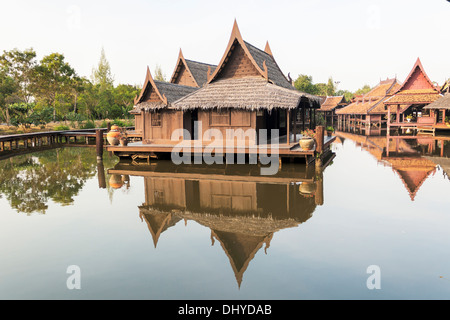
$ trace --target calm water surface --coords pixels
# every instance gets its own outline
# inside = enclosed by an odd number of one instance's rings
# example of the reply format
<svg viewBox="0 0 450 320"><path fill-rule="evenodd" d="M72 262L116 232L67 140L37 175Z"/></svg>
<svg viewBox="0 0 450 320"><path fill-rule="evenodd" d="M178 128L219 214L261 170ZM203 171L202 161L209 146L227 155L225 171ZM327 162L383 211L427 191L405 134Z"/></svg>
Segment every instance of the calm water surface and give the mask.
<svg viewBox="0 0 450 320"><path fill-rule="evenodd" d="M450 179L450 143L429 139L389 140L384 137L368 137L341 132L332 147L336 157L322 173L301 164L283 164L277 177L260 176L255 166L174 166L169 161L146 164L119 163L117 158L105 153L103 163L97 164L93 148L66 148L33 153L0 161L0 299L450 299ZM80 289L68 290L68 266L77 266L80 271ZM368 289L368 266L378 267L380 289Z"/></svg>

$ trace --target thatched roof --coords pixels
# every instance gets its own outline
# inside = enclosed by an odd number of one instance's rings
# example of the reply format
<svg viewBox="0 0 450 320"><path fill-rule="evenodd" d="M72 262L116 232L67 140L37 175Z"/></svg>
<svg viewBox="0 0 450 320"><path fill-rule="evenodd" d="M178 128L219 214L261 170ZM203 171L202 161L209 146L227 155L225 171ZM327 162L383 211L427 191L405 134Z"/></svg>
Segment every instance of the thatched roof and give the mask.
<svg viewBox="0 0 450 320"><path fill-rule="evenodd" d="M424 107L424 109L443 109L450 110L450 93L448 93L443 96L442 96L438 99L432 103Z"/></svg>
<svg viewBox="0 0 450 320"><path fill-rule="evenodd" d="M287 89L271 83L265 79L260 77L247 77L242 78L223 79L207 84L202 88L178 100L172 104L174 108L189 109L194 109L198 108L202 109L227 108L251 110L258 110L262 109L271 110L274 108L291 109L297 108L301 100L307 101L311 107L319 107L321 98L292 89Z"/></svg>

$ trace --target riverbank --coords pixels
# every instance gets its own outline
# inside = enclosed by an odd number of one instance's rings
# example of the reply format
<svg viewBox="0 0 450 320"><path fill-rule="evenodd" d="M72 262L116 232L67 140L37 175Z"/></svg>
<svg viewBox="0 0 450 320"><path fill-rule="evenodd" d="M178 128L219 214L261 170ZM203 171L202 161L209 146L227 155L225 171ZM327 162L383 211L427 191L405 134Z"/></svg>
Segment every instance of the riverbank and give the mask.
<svg viewBox="0 0 450 320"><path fill-rule="evenodd" d="M0 135L8 135L28 133L43 132L50 131L69 130L80 129L85 128L86 122L80 123L76 122L62 121L57 122L51 122L44 126L36 126L32 125L28 128L17 127L13 126L8 126L0 123ZM98 120L94 121L95 128L106 128L108 123L116 122L120 125L127 126L134 126L134 119L122 119L118 120L108 119Z"/></svg>

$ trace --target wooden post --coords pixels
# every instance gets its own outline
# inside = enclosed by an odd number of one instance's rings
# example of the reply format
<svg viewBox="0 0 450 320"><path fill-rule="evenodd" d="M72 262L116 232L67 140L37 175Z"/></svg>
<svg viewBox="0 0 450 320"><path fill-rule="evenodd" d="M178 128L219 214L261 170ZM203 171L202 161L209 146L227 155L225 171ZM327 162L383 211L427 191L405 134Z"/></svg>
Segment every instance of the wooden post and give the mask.
<svg viewBox="0 0 450 320"><path fill-rule="evenodd" d="M316 170L318 177L318 179L314 182L316 183L315 202L316 205L323 205L324 201L323 181L323 172L321 168L317 169L319 170Z"/></svg>
<svg viewBox="0 0 450 320"><path fill-rule="evenodd" d="M323 152L324 138L325 127L323 126L318 126L316 129L316 150L319 154Z"/></svg>
<svg viewBox="0 0 450 320"><path fill-rule="evenodd" d="M101 189L105 189L106 187L106 183L105 172L104 168L103 161L97 157L97 166L98 180L99 188Z"/></svg>
<svg viewBox="0 0 450 320"><path fill-rule="evenodd" d="M287 139L286 144L289 145L290 141L290 110L286 110L286 123Z"/></svg>
<svg viewBox="0 0 450 320"><path fill-rule="evenodd" d="M96 148L97 160L101 160L103 156L103 131L101 130L96 130Z"/></svg>
<svg viewBox="0 0 450 320"><path fill-rule="evenodd" d="M391 112L390 105L388 105L387 108L388 108L387 123L387 128L388 132L389 132L391 120Z"/></svg>

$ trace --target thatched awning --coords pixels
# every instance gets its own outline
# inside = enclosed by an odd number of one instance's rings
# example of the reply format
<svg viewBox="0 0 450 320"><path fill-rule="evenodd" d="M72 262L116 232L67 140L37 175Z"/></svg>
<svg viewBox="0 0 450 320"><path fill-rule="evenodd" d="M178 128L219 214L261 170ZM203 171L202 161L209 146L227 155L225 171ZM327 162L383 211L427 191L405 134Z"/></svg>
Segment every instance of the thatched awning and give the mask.
<svg viewBox="0 0 450 320"><path fill-rule="evenodd" d="M271 83L261 77L248 77L244 78L223 79L215 81L206 85L202 88L174 102L171 106L178 109L220 109L225 108L251 110L271 110L275 108L288 109L294 109L298 107L302 99L310 105L310 107L316 108L320 107L320 98L316 96L301 92L294 89L287 89Z"/></svg>
<svg viewBox="0 0 450 320"><path fill-rule="evenodd" d="M450 94L445 94L445 95L436 100L432 103L424 107L424 109L443 109L450 110Z"/></svg>

